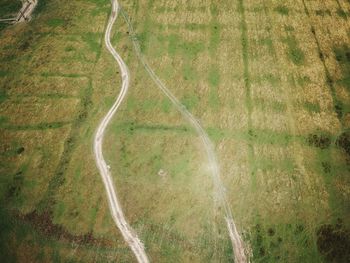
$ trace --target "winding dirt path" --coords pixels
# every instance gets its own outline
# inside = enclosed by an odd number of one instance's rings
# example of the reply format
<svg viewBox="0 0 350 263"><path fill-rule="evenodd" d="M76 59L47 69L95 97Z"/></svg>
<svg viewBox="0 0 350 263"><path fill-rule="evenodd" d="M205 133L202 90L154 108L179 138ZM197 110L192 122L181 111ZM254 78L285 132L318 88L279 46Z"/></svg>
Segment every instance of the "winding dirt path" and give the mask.
<svg viewBox="0 0 350 263"><path fill-rule="evenodd" d="M112 0L112 10L105 34L105 43L107 48L118 63L122 74L122 87L117 99L109 111L100 124L95 135L94 142L94 151L96 163L100 172L106 191L111 214L115 223L121 232L125 240L128 244L137 258L138 262L149 262L143 245L137 235L126 221L117 197L112 178L108 167L103 157L102 148L104 135L106 128L121 104L127 92L129 85L129 74L128 69L125 63L113 47L110 41L111 37L111 32L113 25L117 18L119 9L119 4L117 0ZM162 82L151 68L145 58L142 54L136 37L132 37L132 41L137 55L145 69L161 91L168 97L177 109L189 123L193 126L202 142L209 161L212 176L215 186L216 193L218 194L220 203L224 208L226 221L229 234L232 244L235 257L235 262L243 263L248 262L244 249L244 245L235 225L230 207L226 197L225 190L220 177L220 172L218 162L215 154L214 147L206 132L201 126L196 118L188 111ZM128 25L131 35L135 36L133 28L125 13L122 13Z"/></svg>
<svg viewBox="0 0 350 263"><path fill-rule="evenodd" d="M107 194L110 212L116 225L121 232L125 240L133 252L140 263L148 263L149 261L143 245L134 231L127 222L124 215L120 204L119 203L111 174L103 156L102 150L104 134L109 123L121 104L127 92L129 85L129 74L127 66L113 47L110 40L112 28L117 18L118 14L119 5L117 0L112 0L112 10L105 34L105 43L107 48L119 65L122 76L122 87L116 101L101 122L97 129L94 139L93 148L94 150L95 160L101 175L105 188Z"/></svg>

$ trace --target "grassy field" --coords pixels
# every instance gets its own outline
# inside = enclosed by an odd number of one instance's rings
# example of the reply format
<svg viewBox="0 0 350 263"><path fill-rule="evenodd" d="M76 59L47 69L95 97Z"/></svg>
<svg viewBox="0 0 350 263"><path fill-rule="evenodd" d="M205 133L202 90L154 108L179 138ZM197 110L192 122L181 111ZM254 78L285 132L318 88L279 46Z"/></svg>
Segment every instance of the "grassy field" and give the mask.
<svg viewBox="0 0 350 263"><path fill-rule="evenodd" d="M53 1L39 1L39 5L34 14L34 18L30 23L7 27L1 33L0 71L1 105L0 113L1 117L1 182L1 258L3 262L42 262L96 261L103 262L114 260L122 262L129 262L133 260L132 255L114 226L110 217L102 183L94 163L91 146L94 129L118 91L119 83L114 62L104 49L102 40L110 8L108 1Z"/></svg>
<svg viewBox="0 0 350 263"><path fill-rule="evenodd" d="M350 248L349 202L350 192L349 172L350 162L350 59L349 36L350 5L348 1L303 1L250 0L224 1L195 0L185 4L178 1L120 1L137 32L133 36L120 15L114 29L113 43L128 65L131 76L131 86L125 102L109 127L104 148L106 159L111 168L119 197L128 220L145 244L147 254L153 262L229 262L233 260L232 249L224 221L224 212L217 200L203 147L193 130L151 80L136 57L130 37L136 37L151 66L167 86L200 121L215 144L223 180L236 223L249 250L252 262L348 262ZM50 1L41 1L30 23L7 27L0 32L0 194L1 208L0 257L7 262L110 262L131 262L135 259L111 220L103 186L93 159L92 138L99 121L111 105L120 89L119 69L103 45L103 36L110 9L109 0ZM0 4L12 9L10 1L0 0Z"/></svg>

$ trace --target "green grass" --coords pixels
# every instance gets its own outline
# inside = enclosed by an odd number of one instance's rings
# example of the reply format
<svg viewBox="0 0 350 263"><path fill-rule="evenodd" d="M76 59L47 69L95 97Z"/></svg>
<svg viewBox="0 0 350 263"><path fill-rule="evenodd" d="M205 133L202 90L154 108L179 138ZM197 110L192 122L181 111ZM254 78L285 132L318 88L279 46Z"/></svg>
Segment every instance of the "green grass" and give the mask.
<svg viewBox="0 0 350 263"><path fill-rule="evenodd" d="M17 13L20 9L22 5L20 0L1 0L0 3L1 8L0 9L0 18L4 18L8 17L12 15L16 15Z"/></svg>
<svg viewBox="0 0 350 263"><path fill-rule="evenodd" d="M191 158L192 157L188 154L181 156L181 159L176 162L172 163L171 168L170 166L169 171L172 175L176 175L180 173L185 173L189 175L190 177L190 163L189 158Z"/></svg>
<svg viewBox="0 0 350 263"><path fill-rule="evenodd" d="M216 142L217 142L223 139L226 135L224 131L220 129L212 127L210 127L206 129L206 131L211 139Z"/></svg>
<svg viewBox="0 0 350 263"><path fill-rule="evenodd" d="M5 101L8 97L6 91L7 90L1 89L0 90L0 104Z"/></svg>
<svg viewBox="0 0 350 263"><path fill-rule="evenodd" d="M8 74L8 72L0 70L0 78L3 77L7 76Z"/></svg>
<svg viewBox="0 0 350 263"><path fill-rule="evenodd" d="M41 13L45 13L44 12L49 10L48 4L49 6L50 1L38 1L37 5L34 11L33 15L37 15Z"/></svg>
<svg viewBox="0 0 350 263"><path fill-rule="evenodd" d="M152 20L152 19L147 12L143 22L142 29L141 33L137 36L140 44L140 48L143 53L146 53L148 50L148 44L153 27L154 29L155 24ZM150 7L153 5L152 1L149 1L148 4L149 8Z"/></svg>
<svg viewBox="0 0 350 263"><path fill-rule="evenodd" d="M184 41L177 35L171 34L168 38L168 51L169 55L175 56L175 55L180 54L189 59L191 59L195 58L198 54L198 53L202 52L205 48L204 44L201 42L190 42Z"/></svg>
<svg viewBox="0 0 350 263"><path fill-rule="evenodd" d="M313 103L307 102L304 105L305 109L309 111L310 112L314 112L319 113L321 111L320 106L321 105Z"/></svg>
<svg viewBox="0 0 350 263"><path fill-rule="evenodd" d="M317 246L320 230L325 223L336 227L338 218L347 218L348 166L345 161L346 149L340 148L339 134L344 132L350 104L336 92L348 92L348 46L340 46L328 54L323 50L332 50L326 42L317 42L322 16L308 21L300 3L278 3L276 10L269 2L257 3L240 0L235 6L229 0L182 4L176 2L134 1L121 3L130 16L142 46L142 51L162 81L200 121L212 139L220 164L228 199L243 239L251 246L254 262L326 262ZM41 122L37 125L10 126L11 115L1 114L2 152L0 156L1 233L0 258L8 262L22 254L29 261L86 262L91 261L106 262L112 258L118 262L130 262L135 259L110 217L102 183L93 159L91 144L96 126L115 100L120 82L117 65L103 46L103 32L111 4L103 0L69 1L39 1L45 10L36 13L33 21L21 28L12 27L16 34L2 31L1 35L7 34L0 52L0 65L1 105L19 101L34 97L51 103L69 98L79 99L79 104L72 115L71 122ZM137 61L124 23L120 16L114 30L113 45L126 61L131 74L131 85L126 100L116 115L105 138L104 151L127 219L145 245L152 261L231 262L233 255L222 212L217 206L206 157L198 136L167 98L160 94ZM41 231L40 225L19 220L28 211L51 212L50 219L69 234L57 235ZM334 78L330 69L326 74L330 86L326 88L321 71L315 71L334 62L334 57L342 75ZM334 118L327 105L335 105L344 116L341 129L332 126ZM303 96L316 87L326 92L332 89L333 103L328 96L314 98ZM91 232L92 238L99 238L96 244L80 244L78 239ZM46 191L37 206L33 201L35 189ZM305 32L315 37L319 50L311 39L300 44ZM343 43L327 31L325 37L335 43ZM330 28L334 20L326 11L324 15ZM321 51L328 60L317 60L317 51ZM256 113L266 116L269 122L256 118ZM320 10L323 6L316 3L312 10ZM216 53L225 51L225 61ZM316 55L316 59L306 60L309 54ZM160 168L168 174L163 177L159 175ZM346 29L337 31L338 38ZM11 210L13 214L7 214L1 210ZM314 61L315 68L305 61ZM311 23L313 31L305 30ZM29 90L35 86L35 95Z"/></svg>
<svg viewBox="0 0 350 263"><path fill-rule="evenodd" d="M287 55L290 60L296 65L299 66L304 64L305 59L305 55L304 53L299 46L297 41L295 37L293 36L288 36L287 38L283 40L287 45L288 46L288 50Z"/></svg>
<svg viewBox="0 0 350 263"><path fill-rule="evenodd" d="M47 21L47 25L49 25L51 27L58 27L63 25L67 22L66 21L60 18L53 18Z"/></svg>
<svg viewBox="0 0 350 263"><path fill-rule="evenodd" d="M89 32L83 35L82 36L83 41L85 41L88 45L91 51L97 53L99 53L101 48L100 39L101 35L95 33Z"/></svg>
<svg viewBox="0 0 350 263"><path fill-rule="evenodd" d="M241 35L241 42L243 61L243 77L245 89L245 106L247 110L248 114L248 121L247 126L248 132L252 132L252 119L251 117L253 108L251 96L251 75L249 69L249 55L248 32L247 28L248 26L246 20L244 1L242 0L238 0L238 10L241 15L240 25ZM248 139L248 156L249 168L249 174L251 181L252 189L256 188L256 174L253 168L254 156L254 152L252 143L250 136Z"/></svg>
<svg viewBox="0 0 350 263"><path fill-rule="evenodd" d="M280 113L286 112L287 107L286 104L278 101L269 101L262 99L253 99L254 107L261 109L259 110L268 111L272 111Z"/></svg>
<svg viewBox="0 0 350 263"><path fill-rule="evenodd" d="M297 84L301 86L302 87L306 87L309 83L310 85L311 81L309 77L307 76L301 76L296 79Z"/></svg>
<svg viewBox="0 0 350 263"><path fill-rule="evenodd" d="M41 130L54 129L58 129L70 124L70 122L60 122L44 123L40 123L33 125L11 125L6 123L8 122L3 122L3 125L0 127L7 130L11 130L18 131L23 130L21 131L28 130Z"/></svg>
<svg viewBox="0 0 350 263"><path fill-rule="evenodd" d="M285 16L289 15L289 9L285 6L280 5L274 9L274 11L282 15L286 15Z"/></svg>
<svg viewBox="0 0 350 263"><path fill-rule="evenodd" d="M271 55L275 54L275 51L273 43L271 38L264 38L259 41L262 46L266 46L268 49Z"/></svg>
<svg viewBox="0 0 350 263"><path fill-rule="evenodd" d="M243 75L246 91L246 106L248 109L249 114L251 114L252 109L251 98L251 78L249 70L249 66L248 43L247 26L245 16L245 10L244 5L242 0L240 0L238 5L238 9L241 14L241 24L240 22L241 28L241 39L242 51L244 67L244 77Z"/></svg>
<svg viewBox="0 0 350 263"><path fill-rule="evenodd" d="M221 26L218 21L213 21L210 26L211 34L209 46L209 51L213 53L217 50L217 48L220 43L220 30Z"/></svg>
<svg viewBox="0 0 350 263"><path fill-rule="evenodd" d="M275 75L273 74L270 73L266 74L262 74L254 76L251 77L253 81L259 84L260 85L262 85L267 82L270 85L274 87L280 87L278 86L282 83L281 82L280 76Z"/></svg>
<svg viewBox="0 0 350 263"><path fill-rule="evenodd" d="M180 40L178 36L173 34L168 37L168 51L169 55L175 55L177 51L178 44L177 44Z"/></svg>
<svg viewBox="0 0 350 263"><path fill-rule="evenodd" d="M144 111L151 111L155 109L157 107L158 101L157 101L153 99L147 99L142 102L142 106L141 106Z"/></svg>
<svg viewBox="0 0 350 263"><path fill-rule="evenodd" d="M211 11L212 18L210 22L210 34L209 47L209 51L213 56L219 45L220 44L221 26L219 22L218 21L218 10L216 5L212 2L210 8L210 13Z"/></svg>
<svg viewBox="0 0 350 263"><path fill-rule="evenodd" d="M53 220L55 221L60 219L64 214L66 210L65 203L61 201L58 201L55 206L55 208L53 214Z"/></svg>
<svg viewBox="0 0 350 263"><path fill-rule="evenodd" d="M306 144L307 137L303 136L294 136L291 134L283 132L276 132L272 130L266 130L254 129L249 132L241 130L235 131L225 129L221 129L213 127L207 127L206 130L211 139L217 142L224 139L236 139L245 142L252 142L259 145L276 145L287 146L295 140ZM150 133L159 132L157 133L175 132L183 135L192 136L195 132L190 128L186 126L177 126L155 125L138 124L131 122L126 122L113 126L114 133L119 135L126 132L133 133Z"/></svg>
<svg viewBox="0 0 350 263"><path fill-rule="evenodd" d="M316 169L323 177L324 182L327 187L329 196L328 203L331 208L333 212L332 214L333 222L336 222L338 218L341 218L343 214L346 214L348 207L346 198L340 193L336 189L336 178L341 177L344 172L340 169L331 165L332 161L332 146L330 147L324 148L317 151L317 159L314 164Z"/></svg>
<svg viewBox="0 0 350 263"><path fill-rule="evenodd" d="M332 15L330 10L326 9L328 10L316 10L315 13L317 16L321 16L323 17L327 15L327 16L331 16Z"/></svg>
<svg viewBox="0 0 350 263"><path fill-rule="evenodd" d="M70 45L66 47L65 50L66 52L70 52L75 51L77 50L72 46Z"/></svg>
<svg viewBox="0 0 350 263"><path fill-rule="evenodd" d="M188 80L194 82L197 80L198 80L198 74L195 69L194 69L190 63L185 63L183 66L183 76L185 80Z"/></svg>
<svg viewBox="0 0 350 263"><path fill-rule="evenodd" d="M244 138L249 141L251 141L257 144L270 144L277 145L286 146L290 144L294 138L293 135L287 133L279 132L275 132L271 130L265 130L253 129L255 130L250 130L249 132L244 134Z"/></svg>
<svg viewBox="0 0 350 263"><path fill-rule="evenodd" d="M61 158L57 167L54 175L51 179L47 190L44 197L38 206L38 210L48 209L52 209L55 202L54 194L63 184L65 180L65 173L68 168L69 164L72 154L80 139L79 131L80 127L84 124L87 119L92 106L92 96L93 90L92 81L90 77L86 88L80 91L81 100L80 105L76 119L72 122L72 128L68 137L64 145L64 149Z"/></svg>
<svg viewBox="0 0 350 263"><path fill-rule="evenodd" d="M285 25L284 28L286 32L291 32L295 31L295 28L293 26L289 25Z"/></svg>
<svg viewBox="0 0 350 263"><path fill-rule="evenodd" d="M8 120L9 119L5 116L0 116L0 127L4 126Z"/></svg>
<svg viewBox="0 0 350 263"><path fill-rule="evenodd" d="M174 131L176 132L187 133L192 131L187 127L185 126L174 126L156 125L136 124L133 122L124 122L126 123L117 124L113 126L113 131L114 129L115 134L119 134L127 132L128 133L132 134L136 132L141 133L146 132L144 133L148 133L160 132L158 133Z"/></svg>
<svg viewBox="0 0 350 263"><path fill-rule="evenodd" d="M350 77L345 77L341 79L336 82L341 85L346 87L348 91L349 89L350 91Z"/></svg>
<svg viewBox="0 0 350 263"><path fill-rule="evenodd" d="M311 240L309 235L310 229L305 229L305 226L300 223L292 221L290 224L286 224L270 225L265 222L259 220L252 230L251 237L254 258L259 258L259 262L287 262L291 261L289 253L294 253L293 249L298 251L298 260L312 262L322 262L322 260Z"/></svg>
<svg viewBox="0 0 350 263"><path fill-rule="evenodd" d="M204 51L205 47L204 43L200 42L186 42L184 41L183 43L178 46L182 49L182 51L185 57L190 58L195 58L200 52Z"/></svg>
<svg viewBox="0 0 350 263"><path fill-rule="evenodd" d="M187 94L189 95L185 95L181 100L181 103L189 110L191 110L197 106L199 101L199 99L197 95L195 94Z"/></svg>
<svg viewBox="0 0 350 263"><path fill-rule="evenodd" d="M343 104L344 104L338 97L335 90L334 81L329 69L326 63L325 58L323 54L322 52L321 45L319 38L313 25L311 27L311 31L315 41L317 45L317 49L319 54L322 54L322 56L319 56L320 59L322 63L324 70L326 81L327 86L329 87L333 102L334 107L334 111L336 112L338 118L342 123L343 113ZM304 0L303 1L304 9L310 20L310 14ZM337 48L332 47L335 52L337 56Z"/></svg>
<svg viewBox="0 0 350 263"><path fill-rule="evenodd" d="M191 23L187 23L189 24L185 24L185 28L192 31L204 30L208 27L204 24L199 24Z"/></svg>
<svg viewBox="0 0 350 263"><path fill-rule="evenodd" d="M288 159L278 160L278 161L270 159L264 158L259 158L257 156L254 162L254 166L251 168L255 171L259 169L260 169L264 172L270 171L281 170L287 172L292 173L295 168L295 165L293 160L292 159Z"/></svg>
<svg viewBox="0 0 350 263"><path fill-rule="evenodd" d="M161 104L161 108L163 112L168 113L169 113L172 106L172 105L171 101L167 98L166 98L162 100Z"/></svg>
<svg viewBox="0 0 350 263"><path fill-rule="evenodd" d="M337 12L336 12L338 16L344 19L347 19L348 15L345 11L341 9L337 9Z"/></svg>
<svg viewBox="0 0 350 263"><path fill-rule="evenodd" d="M305 57L304 53L300 48L296 47L295 48L291 48L289 52L288 51L288 56L291 61L296 65L302 65L304 63Z"/></svg>
<svg viewBox="0 0 350 263"><path fill-rule="evenodd" d="M210 69L208 79L209 84L213 87L218 87L220 83L220 73L218 69L216 68L218 67L212 66Z"/></svg>
<svg viewBox="0 0 350 263"><path fill-rule="evenodd" d="M216 110L220 107L220 101L218 95L218 89L220 82L220 74L218 69L213 64L210 69L208 78L208 82L210 85L209 103L210 107L211 107Z"/></svg>

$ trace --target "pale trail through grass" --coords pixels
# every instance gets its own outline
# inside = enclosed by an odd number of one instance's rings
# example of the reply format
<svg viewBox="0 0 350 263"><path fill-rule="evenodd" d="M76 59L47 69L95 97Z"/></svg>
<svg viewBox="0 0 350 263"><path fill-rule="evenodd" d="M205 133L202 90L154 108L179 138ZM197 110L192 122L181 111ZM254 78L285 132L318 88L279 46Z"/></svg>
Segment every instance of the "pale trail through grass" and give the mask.
<svg viewBox="0 0 350 263"><path fill-rule="evenodd" d="M209 162L211 172L215 187L215 191L218 197L220 204L224 207L225 217L229 234L232 244L234 253L235 261L240 263L249 262L245 252L245 247L234 222L231 209L227 200L225 192L226 190L220 178L220 171L217 159L215 154L214 147L209 137L198 121L186 108L171 92L158 77L149 65L146 59L143 55L132 25L125 11L120 7L120 11L124 19L128 26L131 38L137 57L149 75L159 88L171 101L176 108L193 127L196 131L202 142Z"/></svg>
<svg viewBox="0 0 350 263"><path fill-rule="evenodd" d="M112 0L112 10L105 34L105 43L108 50L113 56L118 63L122 74L122 85L121 90L116 100L106 115L102 120L98 127L94 138L93 147L95 159L103 181L107 195L111 215L113 219L123 236L126 242L132 250L139 263L148 263L149 261L142 243L135 232L127 222L116 194L116 192L109 167L104 159L102 150L103 140L106 129L112 118L119 108L127 93L130 81L128 69L125 63L113 47L111 43L111 32L118 15L119 4L117 0Z"/></svg>

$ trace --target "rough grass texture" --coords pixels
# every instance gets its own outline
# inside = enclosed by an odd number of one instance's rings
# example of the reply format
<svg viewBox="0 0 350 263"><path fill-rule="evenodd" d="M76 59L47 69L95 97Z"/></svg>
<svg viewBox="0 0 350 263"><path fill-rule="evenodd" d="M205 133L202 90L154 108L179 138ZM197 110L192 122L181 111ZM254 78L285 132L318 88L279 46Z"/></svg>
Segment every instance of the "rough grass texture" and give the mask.
<svg viewBox="0 0 350 263"><path fill-rule="evenodd" d="M347 22L350 5L347 1L319 2L302 1L244 0L236 1L191 1L185 5L175 1L138 1L120 1L136 29L136 35L131 35L121 16L117 21L113 42L129 67L132 80L127 100L109 128L105 143L105 152L126 217L144 242L149 257L155 262L230 262L233 257L221 207L217 204L203 148L195 133L152 82L135 56L130 37L137 37L143 52L158 75L188 109L200 120L215 144L224 183L232 210L253 262L345 262L349 255L349 223L350 101L349 87L350 59ZM91 144L95 126L116 98L120 84L118 68L103 46L103 34L110 8L108 1L51 1L41 1L33 21L28 24L11 26L1 31L0 80L1 177L0 182L1 208L0 258L21 262L38 261L131 262L133 257L110 218L103 186L93 160Z"/></svg>

